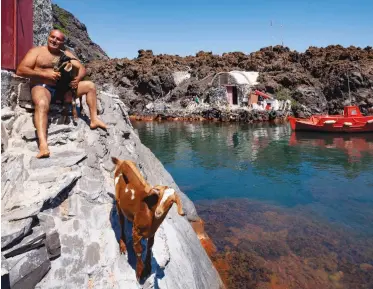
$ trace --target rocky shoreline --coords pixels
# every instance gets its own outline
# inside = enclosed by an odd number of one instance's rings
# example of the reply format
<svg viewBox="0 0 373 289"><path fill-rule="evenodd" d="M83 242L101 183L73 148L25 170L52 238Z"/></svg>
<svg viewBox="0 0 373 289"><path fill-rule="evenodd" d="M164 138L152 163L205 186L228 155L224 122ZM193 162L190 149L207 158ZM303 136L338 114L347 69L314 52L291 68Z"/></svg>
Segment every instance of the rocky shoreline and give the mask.
<svg viewBox="0 0 373 289"><path fill-rule="evenodd" d="M187 113L184 111L156 112L145 112L142 114L137 114L129 116L131 120L142 121L208 121L231 122L253 123L262 122L273 122L277 123L287 121L288 116L292 115L292 113L279 112L273 111L251 111L243 109L238 109L233 111L229 111L222 109L215 108L211 108L199 112L191 113Z"/></svg>
<svg viewBox="0 0 373 289"><path fill-rule="evenodd" d="M110 126L107 131L90 129L85 118L79 118L76 126L71 122L67 125L56 125L57 120L61 117L61 107L52 105L49 117L48 140L51 152L50 159L35 159L38 148L35 129L33 125L33 109L27 80L15 77L11 73L2 71L2 84L9 89L2 91L2 180L2 230L1 234L2 248L2 287L7 288L76 288L80 287L95 288L224 288L216 270L200 243L200 239L209 239L200 231L193 230L193 224L200 221L194 205L180 189L152 152L142 144L132 126L128 116L128 109L109 86L99 92L98 107L100 117ZM141 285L137 282L134 269L134 255L129 238L128 254L120 255L118 242L119 226L115 207L111 196L114 190L111 156L133 160L149 183L168 185L179 192L186 216L181 218L173 207L157 232L153 249L152 272L149 278ZM89 111L83 96L84 111ZM131 236L131 229L128 225L127 236Z"/></svg>

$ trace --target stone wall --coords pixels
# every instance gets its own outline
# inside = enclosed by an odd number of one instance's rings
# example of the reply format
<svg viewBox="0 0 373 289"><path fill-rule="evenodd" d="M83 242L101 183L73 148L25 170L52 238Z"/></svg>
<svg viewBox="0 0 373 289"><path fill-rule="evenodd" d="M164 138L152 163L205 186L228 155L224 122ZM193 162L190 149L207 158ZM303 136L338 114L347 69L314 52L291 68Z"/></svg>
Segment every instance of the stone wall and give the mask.
<svg viewBox="0 0 373 289"><path fill-rule="evenodd" d="M34 106L31 100L31 96L30 89L29 79L17 76L14 72L5 70L1 70L1 108L8 107L14 109L16 105L18 105L24 108L28 108L32 109Z"/></svg>
<svg viewBox="0 0 373 289"><path fill-rule="evenodd" d="M34 46L39 46L47 44L47 38L51 29L53 28L53 20L52 5L51 0L33 0L33 11L34 23L33 27L34 39Z"/></svg>
<svg viewBox="0 0 373 289"><path fill-rule="evenodd" d="M16 102L18 85L14 82L14 75L15 74L10 71L5 70L1 70L1 108L14 106L11 104L15 102Z"/></svg>

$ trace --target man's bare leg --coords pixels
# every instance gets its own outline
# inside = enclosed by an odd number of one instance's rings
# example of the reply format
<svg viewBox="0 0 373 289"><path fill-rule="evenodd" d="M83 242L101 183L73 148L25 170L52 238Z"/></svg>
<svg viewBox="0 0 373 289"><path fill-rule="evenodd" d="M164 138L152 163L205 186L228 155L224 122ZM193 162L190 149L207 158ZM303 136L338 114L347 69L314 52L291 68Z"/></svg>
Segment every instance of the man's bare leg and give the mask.
<svg viewBox="0 0 373 289"><path fill-rule="evenodd" d="M99 127L105 129L107 128L107 125L97 117L97 101L96 88L93 82L89 81L82 81L78 83L77 95L80 96L86 94L86 100L88 107L89 105L90 113L90 117L91 121L90 126L91 129L95 129Z"/></svg>
<svg viewBox="0 0 373 289"><path fill-rule="evenodd" d="M34 86L31 91L32 97L35 107L34 120L35 128L36 128L39 141L39 152L36 157L41 158L49 157L50 153L47 142L47 134L48 116L49 106L51 98L50 92L45 88L41 86Z"/></svg>

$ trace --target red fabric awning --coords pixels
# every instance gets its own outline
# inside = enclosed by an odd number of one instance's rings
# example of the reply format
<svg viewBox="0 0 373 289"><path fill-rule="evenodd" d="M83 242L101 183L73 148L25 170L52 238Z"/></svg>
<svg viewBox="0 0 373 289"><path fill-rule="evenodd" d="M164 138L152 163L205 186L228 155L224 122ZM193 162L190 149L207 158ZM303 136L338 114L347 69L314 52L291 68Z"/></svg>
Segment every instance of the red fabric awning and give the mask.
<svg viewBox="0 0 373 289"><path fill-rule="evenodd" d="M257 95L261 95L262 96L266 99L272 99L272 97L260 91L256 90L255 91L256 96Z"/></svg>

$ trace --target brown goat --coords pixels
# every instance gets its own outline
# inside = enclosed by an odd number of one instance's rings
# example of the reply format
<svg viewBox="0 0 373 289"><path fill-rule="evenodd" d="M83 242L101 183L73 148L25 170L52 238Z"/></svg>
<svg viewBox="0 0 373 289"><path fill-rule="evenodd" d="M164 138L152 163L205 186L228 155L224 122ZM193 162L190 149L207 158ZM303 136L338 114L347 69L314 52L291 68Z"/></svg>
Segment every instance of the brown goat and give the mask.
<svg viewBox="0 0 373 289"><path fill-rule="evenodd" d="M136 267L136 276L138 280L149 276L151 269L151 250L154 243L154 237L157 230L165 218L173 203L176 203L177 209L179 215L184 215L181 202L179 197L175 190L166 186L162 186L158 185L153 187L146 182L133 161L126 160L122 160L112 157L112 161L116 165L114 179L116 204L119 220L121 232L119 243L120 253L126 253L126 244L124 215L133 225L132 233L133 237L133 245L137 260ZM148 239L147 249L145 263L145 269L142 259L142 250L141 239L143 238Z"/></svg>

